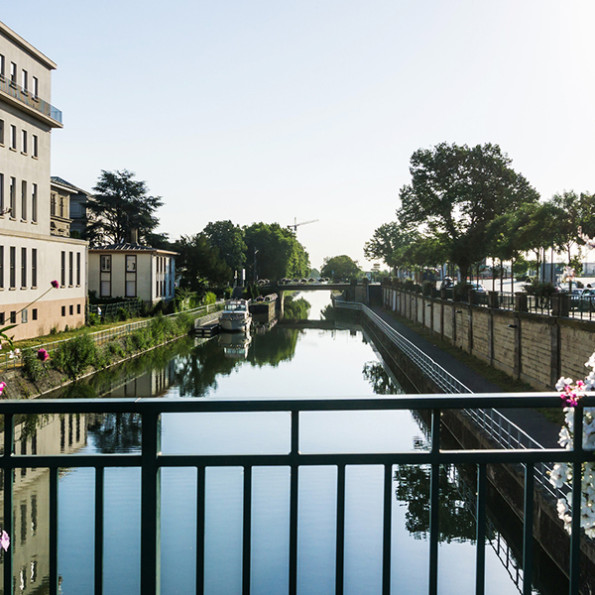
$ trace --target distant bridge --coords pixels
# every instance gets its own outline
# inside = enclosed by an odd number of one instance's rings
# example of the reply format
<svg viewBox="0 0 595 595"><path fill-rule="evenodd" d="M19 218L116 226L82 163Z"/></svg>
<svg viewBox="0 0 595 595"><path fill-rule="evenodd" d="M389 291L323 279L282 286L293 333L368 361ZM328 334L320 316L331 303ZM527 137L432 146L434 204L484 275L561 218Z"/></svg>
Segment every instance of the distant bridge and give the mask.
<svg viewBox="0 0 595 595"><path fill-rule="evenodd" d="M260 288L263 292L267 291L279 293L283 291L301 291L324 290L335 290L342 291L350 287L350 283L288 283L284 284L270 284L261 286Z"/></svg>

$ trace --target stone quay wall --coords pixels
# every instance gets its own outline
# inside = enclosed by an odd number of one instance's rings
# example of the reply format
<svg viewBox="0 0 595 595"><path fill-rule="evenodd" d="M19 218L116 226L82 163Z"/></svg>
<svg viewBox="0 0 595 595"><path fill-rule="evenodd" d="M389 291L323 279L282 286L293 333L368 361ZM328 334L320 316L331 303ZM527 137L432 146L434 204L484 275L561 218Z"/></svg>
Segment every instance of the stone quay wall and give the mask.
<svg viewBox="0 0 595 595"><path fill-rule="evenodd" d="M383 286L383 303L384 307L413 322L417 322L453 345L517 379L524 381L536 390L553 390L556 382L562 376L578 379L584 378L586 372L585 363L595 350L595 321L580 320L559 316L549 316L517 311L504 310L494 307L475 306L468 303L430 297L389 286Z"/></svg>

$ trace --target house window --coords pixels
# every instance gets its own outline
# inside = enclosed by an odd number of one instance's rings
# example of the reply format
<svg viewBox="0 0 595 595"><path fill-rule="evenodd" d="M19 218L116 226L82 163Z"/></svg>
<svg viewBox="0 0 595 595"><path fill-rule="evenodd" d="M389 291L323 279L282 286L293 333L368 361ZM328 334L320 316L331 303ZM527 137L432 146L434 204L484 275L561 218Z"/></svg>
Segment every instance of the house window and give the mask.
<svg viewBox="0 0 595 595"><path fill-rule="evenodd" d="M21 150L25 155L27 152L27 132L26 130L22 130L22 143Z"/></svg>
<svg viewBox="0 0 595 595"><path fill-rule="evenodd" d="M69 286L73 286L74 266L74 256L73 251L69 252Z"/></svg>
<svg viewBox="0 0 595 595"><path fill-rule="evenodd" d="M31 218L32 222L37 223L37 217L38 195L38 187L36 183L32 183L32 189Z"/></svg>
<svg viewBox="0 0 595 595"><path fill-rule="evenodd" d="M61 286L64 287L66 283L66 253L65 251L61 251Z"/></svg>
<svg viewBox="0 0 595 595"><path fill-rule="evenodd" d="M6 313L2 312L0 314L0 324L5 324L5 314Z"/></svg>
<svg viewBox="0 0 595 595"><path fill-rule="evenodd" d="M77 304L77 314L81 314L81 305L79 304Z"/></svg>
<svg viewBox="0 0 595 595"><path fill-rule="evenodd" d="M74 311L74 309L73 305L70 305L69 308L69 315L73 315Z"/></svg>
<svg viewBox="0 0 595 595"><path fill-rule="evenodd" d="M28 92L28 73L24 68L22 71L22 88L24 92Z"/></svg>
<svg viewBox="0 0 595 595"><path fill-rule="evenodd" d="M27 323L28 321L28 311L27 309L23 309L21 312L21 323Z"/></svg>
<svg viewBox="0 0 595 595"><path fill-rule="evenodd" d="M16 324L16 311L11 311L10 314L10 323L12 324Z"/></svg>
<svg viewBox="0 0 595 595"><path fill-rule="evenodd" d="M33 76L32 79L32 90L33 98L38 98L39 85L39 81L37 77Z"/></svg>
<svg viewBox="0 0 595 595"><path fill-rule="evenodd" d="M10 248L10 270L9 274L10 278L10 288L13 289L16 287L16 247L12 246Z"/></svg>
<svg viewBox="0 0 595 595"><path fill-rule="evenodd" d="M103 297L110 297L111 295L111 283L110 279L103 279L101 280L100 289L100 296Z"/></svg>
<svg viewBox="0 0 595 595"><path fill-rule="evenodd" d="M11 125L10 128L10 148L16 150L17 146L17 130L15 125Z"/></svg>
<svg viewBox="0 0 595 595"><path fill-rule="evenodd" d="M21 288L26 288L27 284L27 248L21 248Z"/></svg>
<svg viewBox="0 0 595 595"><path fill-rule="evenodd" d="M16 180L15 176L10 178L9 195L9 209L10 217L14 219L16 216Z"/></svg>
<svg viewBox="0 0 595 595"><path fill-rule="evenodd" d="M63 317L66 316L66 308L67 307L63 306L61 308L61 314Z"/></svg>
<svg viewBox="0 0 595 595"><path fill-rule="evenodd" d="M38 313L37 308L33 308L35 309L32 309L32 320L37 320L38 318Z"/></svg>
<svg viewBox="0 0 595 595"><path fill-rule="evenodd" d="M81 281L81 254L79 251L76 256L76 265L77 267L76 272L76 285L80 287Z"/></svg>
<svg viewBox="0 0 595 595"><path fill-rule="evenodd" d="M36 135L32 135L32 156L36 158L38 157L38 136Z"/></svg>
<svg viewBox="0 0 595 595"><path fill-rule="evenodd" d="M127 277L126 282L126 297L136 297L136 279L128 279Z"/></svg>
<svg viewBox="0 0 595 595"><path fill-rule="evenodd" d="M31 255L31 283L33 288L37 288L37 249L33 248Z"/></svg>
<svg viewBox="0 0 595 595"><path fill-rule="evenodd" d="M0 288L4 289L4 246L0 246Z"/></svg>
<svg viewBox="0 0 595 595"><path fill-rule="evenodd" d="M24 179L21 183L21 219L26 221L27 215L27 183Z"/></svg>
<svg viewBox="0 0 595 595"><path fill-rule="evenodd" d="M110 272L111 270L111 255L103 255L101 256L100 257L100 268L101 272Z"/></svg>
<svg viewBox="0 0 595 595"><path fill-rule="evenodd" d="M126 258L126 272L136 272L136 255L127 255Z"/></svg>

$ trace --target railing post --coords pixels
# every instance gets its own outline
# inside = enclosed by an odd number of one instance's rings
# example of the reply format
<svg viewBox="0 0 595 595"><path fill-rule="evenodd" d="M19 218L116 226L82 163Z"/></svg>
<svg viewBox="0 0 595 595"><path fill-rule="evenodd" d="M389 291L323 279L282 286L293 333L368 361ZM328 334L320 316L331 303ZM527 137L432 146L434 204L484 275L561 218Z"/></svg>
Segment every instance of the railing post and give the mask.
<svg viewBox="0 0 595 595"><path fill-rule="evenodd" d="M533 548L533 512L534 506L533 502L534 496L534 465L528 462L525 466L524 512L523 537L523 595L532 595L532 590Z"/></svg>
<svg viewBox="0 0 595 595"><path fill-rule="evenodd" d="M160 520L158 515L160 495L158 476L157 456L159 448L159 412L155 409L144 409L142 416L142 458L141 481L141 592L145 595L158 595L160 586L160 557L159 552L160 534Z"/></svg>
<svg viewBox="0 0 595 595"><path fill-rule="evenodd" d="M581 528L582 472L582 461L584 458L583 443L583 406L580 404L575 406L573 411L574 419L574 425L573 448L574 460L572 464L572 471L573 475L572 482L571 511L572 515L570 545L569 584L569 591L570 595L579 593L580 579L580 550Z"/></svg>
<svg viewBox="0 0 595 595"><path fill-rule="evenodd" d="M297 555L298 521L298 466L297 462L299 453L299 410L291 410L291 449L290 456L291 460L290 473L290 526L289 537L290 541L289 546L289 591L290 595L295 595L297 592Z"/></svg>
<svg viewBox="0 0 595 595"><path fill-rule="evenodd" d="M430 595L436 595L437 591L438 565L439 521L439 479L440 467L439 463L431 462L430 508L430 544L429 561L430 565L429 572L429 591ZM440 448L440 410L436 409L432 411L431 428L431 454L435 456L438 455Z"/></svg>
<svg viewBox="0 0 595 595"><path fill-rule="evenodd" d="M4 490L3 525L3 529L9 535L11 542L14 540L13 523L13 496L14 474L10 459L14 448L14 435L13 414L4 414L4 439L3 468ZM4 591L5 595L12 595L13 555L13 547L10 547L4 554L4 559L3 563L4 569Z"/></svg>

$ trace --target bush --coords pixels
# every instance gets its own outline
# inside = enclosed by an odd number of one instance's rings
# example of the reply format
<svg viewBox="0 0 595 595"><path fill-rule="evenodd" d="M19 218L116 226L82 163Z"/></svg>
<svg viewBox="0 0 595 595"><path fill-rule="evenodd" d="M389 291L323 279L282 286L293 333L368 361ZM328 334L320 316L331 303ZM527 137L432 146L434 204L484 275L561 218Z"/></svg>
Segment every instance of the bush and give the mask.
<svg viewBox="0 0 595 595"><path fill-rule="evenodd" d="M74 380L82 374L88 367L97 363L97 348L94 342L88 334L81 334L68 341L63 342L56 351L52 359L54 367L65 373Z"/></svg>
<svg viewBox="0 0 595 595"><path fill-rule="evenodd" d="M23 368L23 372L26 378L32 382L37 382L45 371L45 369L41 361L38 359L37 354L34 350L30 348L24 349L22 354Z"/></svg>
<svg viewBox="0 0 595 595"><path fill-rule="evenodd" d="M436 282L427 280L422 283L422 292L424 296L426 296L433 297L435 293L435 283Z"/></svg>
<svg viewBox="0 0 595 595"><path fill-rule="evenodd" d="M216 301L216 296L214 292L208 291L205 295L203 299L203 304L205 305L214 304Z"/></svg>

